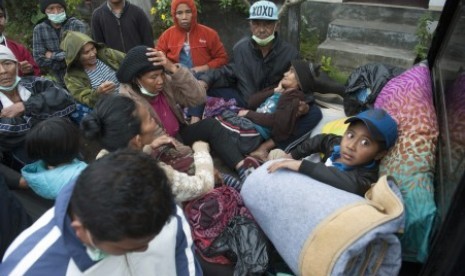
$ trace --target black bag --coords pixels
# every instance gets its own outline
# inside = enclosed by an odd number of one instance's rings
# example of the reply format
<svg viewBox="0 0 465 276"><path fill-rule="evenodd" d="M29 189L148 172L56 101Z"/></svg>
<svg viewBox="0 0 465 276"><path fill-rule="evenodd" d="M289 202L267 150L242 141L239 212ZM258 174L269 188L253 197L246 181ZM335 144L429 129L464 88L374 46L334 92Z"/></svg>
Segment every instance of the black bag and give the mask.
<svg viewBox="0 0 465 276"><path fill-rule="evenodd" d="M344 111L347 116L352 116L368 109L372 108L377 96L388 81L404 72L404 69L379 63L371 63L359 67L352 72L347 82L344 94Z"/></svg>
<svg viewBox="0 0 465 276"><path fill-rule="evenodd" d="M207 256L223 255L232 261L236 263L234 271L234 276L251 275L261 275L267 270L269 263L269 245L266 236L258 226L255 221L244 216L235 216L230 221L226 229L218 236L204 253Z"/></svg>

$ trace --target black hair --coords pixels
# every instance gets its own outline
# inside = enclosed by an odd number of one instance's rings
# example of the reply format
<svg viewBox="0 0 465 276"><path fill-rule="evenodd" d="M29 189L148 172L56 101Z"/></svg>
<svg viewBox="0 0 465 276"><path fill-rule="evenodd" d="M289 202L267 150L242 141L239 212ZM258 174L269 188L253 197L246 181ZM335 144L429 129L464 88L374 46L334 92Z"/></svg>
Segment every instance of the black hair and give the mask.
<svg viewBox="0 0 465 276"><path fill-rule="evenodd" d="M97 140L103 148L109 151L113 151L127 147L131 139L140 133L141 127L141 121L138 115L137 104L134 100L128 97L120 95L110 94L100 98L96 104L92 112L85 116L81 122L81 130L84 137L91 140Z"/></svg>
<svg viewBox="0 0 465 276"><path fill-rule="evenodd" d="M166 175L153 158L143 152L127 149L122 149L109 154L93 162L81 173L76 182L70 201L70 213L76 216L97 241L119 241L126 238L141 238L158 234L174 213L176 208L170 186Z"/></svg>
<svg viewBox="0 0 465 276"><path fill-rule="evenodd" d="M42 159L47 165L54 166L69 163L79 155L80 143L79 129L69 119L60 117L53 117L40 122L27 133L25 140L25 145L28 156L33 159Z"/></svg>

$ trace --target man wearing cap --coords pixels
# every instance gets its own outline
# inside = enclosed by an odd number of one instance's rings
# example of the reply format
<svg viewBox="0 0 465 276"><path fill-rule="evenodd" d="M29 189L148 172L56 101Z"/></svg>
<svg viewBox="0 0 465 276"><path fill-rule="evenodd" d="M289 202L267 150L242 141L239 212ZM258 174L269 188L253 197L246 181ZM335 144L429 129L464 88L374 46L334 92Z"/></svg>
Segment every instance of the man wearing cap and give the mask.
<svg viewBox="0 0 465 276"><path fill-rule="evenodd" d="M370 109L344 121L348 126L343 136L328 134L320 134L304 141L291 150L288 157L294 158L275 162L268 166L268 171L272 173L277 170L286 169L299 172L319 181L345 191L363 196L373 183L377 182L379 175L379 161L396 142L398 134L397 123L387 112L381 109ZM314 153L323 153L322 162L314 162L302 159Z"/></svg>
<svg viewBox="0 0 465 276"><path fill-rule="evenodd" d="M63 0L41 0L39 1L41 13L42 12L48 16L34 27L33 34L33 55L35 60L43 71L51 73L57 82L64 87L64 80L63 80L66 69L65 54L60 48L61 36L65 31L70 30L84 33L88 33L88 28L86 24L74 17L68 17L66 13L66 2Z"/></svg>
<svg viewBox="0 0 465 276"><path fill-rule="evenodd" d="M232 62L220 68L209 71L199 77L202 83L206 87L213 87L207 92L211 96L222 97L228 99L235 98L239 106L246 106L249 97L256 92L268 87L277 85L285 72L289 69L292 60L299 58L298 50L292 45L282 40L277 34L278 22L278 10L276 5L270 1L258 1L251 6L249 12L249 20L252 36L244 38L237 42L233 48ZM215 88L217 87L228 87L226 88Z"/></svg>
<svg viewBox="0 0 465 276"><path fill-rule="evenodd" d="M7 39L4 34L7 18L6 11L3 4L3 1L0 1L0 45L3 45L9 48L14 54L18 60L19 69L18 76L32 75L39 76L40 74L40 70L29 51L26 47L19 43L10 39Z"/></svg>
<svg viewBox="0 0 465 276"><path fill-rule="evenodd" d="M75 105L74 101L67 91L49 80L33 76L20 78L17 73L18 69L18 61L10 49L0 44L0 152L11 152L14 158L23 163L28 161L24 148L24 140L27 133L36 123L47 118L56 116L63 117L70 115L75 109Z"/></svg>
<svg viewBox="0 0 465 276"><path fill-rule="evenodd" d="M95 41L103 43L109 47L120 51L126 53L135 46L142 45L149 47L154 47L154 41L152 29L149 19L142 9L126 0L107 0L92 13L92 35Z"/></svg>

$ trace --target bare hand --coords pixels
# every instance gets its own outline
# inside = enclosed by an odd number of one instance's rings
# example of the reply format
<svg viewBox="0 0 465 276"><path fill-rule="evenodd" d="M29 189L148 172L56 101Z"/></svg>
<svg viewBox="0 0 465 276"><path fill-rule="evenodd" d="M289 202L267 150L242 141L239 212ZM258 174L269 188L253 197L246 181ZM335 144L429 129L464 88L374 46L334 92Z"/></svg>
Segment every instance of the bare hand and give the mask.
<svg viewBox="0 0 465 276"><path fill-rule="evenodd" d="M237 115L241 117L243 117L247 115L249 111L250 110L245 109L241 109L241 111L240 109Z"/></svg>
<svg viewBox="0 0 465 276"><path fill-rule="evenodd" d="M163 66L165 70L169 71L173 73L177 71L178 67L169 60L166 56L164 52L156 50L157 49L152 48L148 48L149 51L147 52L148 60L155 66Z"/></svg>
<svg viewBox="0 0 465 276"><path fill-rule="evenodd" d="M53 57L53 52L49 51L46 51L45 56L47 59L51 59L52 55Z"/></svg>
<svg viewBox="0 0 465 276"><path fill-rule="evenodd" d="M206 71L210 68L209 67L208 65L201 65L203 66L198 66L191 68L191 70L193 73L197 73Z"/></svg>
<svg viewBox="0 0 465 276"><path fill-rule="evenodd" d="M280 169L288 169L292 171L298 171L299 168L302 162L301 160L285 159L287 160L278 161L271 164L267 169L268 173L272 173Z"/></svg>
<svg viewBox="0 0 465 276"><path fill-rule="evenodd" d="M23 114L25 110L24 104L21 102L17 102L19 103L14 103L14 104L8 107L2 109L1 112L0 117L5 118L12 118L17 117Z"/></svg>
<svg viewBox="0 0 465 276"><path fill-rule="evenodd" d="M208 90L208 85L205 81L201 80L198 80L198 82L201 86L205 88L205 90Z"/></svg>
<svg viewBox="0 0 465 276"><path fill-rule="evenodd" d="M116 88L116 84L111 81L104 81L96 90L96 92L100 94L107 94L114 91Z"/></svg>
<svg viewBox="0 0 465 276"><path fill-rule="evenodd" d="M308 113L309 109L309 105L304 101L299 101L298 112L297 110L296 117L299 117Z"/></svg>
<svg viewBox="0 0 465 276"><path fill-rule="evenodd" d="M168 135L164 134L164 135L157 137L151 142L150 147L153 149L155 149L161 146L166 144L170 144L174 146L173 139L173 138Z"/></svg>
<svg viewBox="0 0 465 276"><path fill-rule="evenodd" d="M274 92L283 93L285 90L282 85L282 81L280 81L278 85L274 90Z"/></svg>
<svg viewBox="0 0 465 276"><path fill-rule="evenodd" d="M21 61L17 64L19 64L19 70L24 74L29 74L33 72L33 66L27 61Z"/></svg>

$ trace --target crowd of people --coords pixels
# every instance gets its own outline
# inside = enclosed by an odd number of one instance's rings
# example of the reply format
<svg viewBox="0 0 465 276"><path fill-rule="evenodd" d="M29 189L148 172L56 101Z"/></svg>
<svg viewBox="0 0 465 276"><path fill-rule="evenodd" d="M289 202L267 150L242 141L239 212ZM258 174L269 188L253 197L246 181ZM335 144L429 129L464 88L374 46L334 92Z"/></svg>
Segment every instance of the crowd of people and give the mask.
<svg viewBox="0 0 465 276"><path fill-rule="evenodd" d="M34 27L32 56L27 48L3 35L7 12L0 3L0 149L2 153L0 168L1 204L0 275L73 275L77 274L110 275L201 275L211 269L195 250L196 233L182 209L187 204L224 185L240 191L245 179L267 160L272 149L284 150L293 142L312 130L322 118L322 113L313 96L312 64L300 58L297 48L278 36L278 7L271 1L257 1L249 9L250 35L235 43L230 58L215 30L198 22L195 0L173 0L170 6L174 24L155 41L148 18L140 8L124 0L108 0L94 11L90 26L78 18L69 17L65 0L39 0L40 10L47 16ZM281 154L284 160L265 163L270 173L285 169L305 174L342 190L361 195L377 180L379 160L396 141L397 125L383 110L371 110L347 120L348 128L344 136L323 135L304 141L289 152ZM53 202L55 206L38 217L31 217L27 206L12 195L19 190L30 190L37 196ZM324 153L324 163L313 163L302 158L315 152ZM94 155L84 156L83 149L89 142L98 145ZM212 156L218 157L225 166L217 166Z"/></svg>

